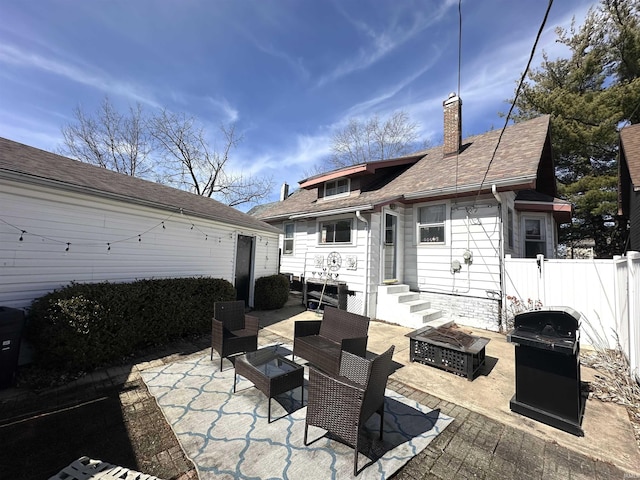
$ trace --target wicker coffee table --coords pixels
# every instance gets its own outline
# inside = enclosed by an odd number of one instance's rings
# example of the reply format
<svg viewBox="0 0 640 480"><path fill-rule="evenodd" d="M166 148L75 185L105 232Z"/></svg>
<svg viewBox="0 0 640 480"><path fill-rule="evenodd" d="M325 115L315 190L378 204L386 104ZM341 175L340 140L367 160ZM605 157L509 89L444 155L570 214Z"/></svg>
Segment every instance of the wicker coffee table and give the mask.
<svg viewBox="0 0 640 480"><path fill-rule="evenodd" d="M253 383L256 388L268 397L268 423L271 423L271 398L298 387L301 387L301 400L303 396L303 381L304 367L279 355L276 347L267 347L257 351L244 354L235 358L234 393L236 392L236 376L240 375Z"/></svg>

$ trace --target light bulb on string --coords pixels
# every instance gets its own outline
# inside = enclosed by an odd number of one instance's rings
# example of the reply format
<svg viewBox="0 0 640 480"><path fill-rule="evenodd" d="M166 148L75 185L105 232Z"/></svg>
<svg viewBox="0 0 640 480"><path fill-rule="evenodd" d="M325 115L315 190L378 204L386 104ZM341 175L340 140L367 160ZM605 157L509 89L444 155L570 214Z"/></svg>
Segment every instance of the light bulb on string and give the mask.
<svg viewBox="0 0 640 480"><path fill-rule="evenodd" d="M141 234L139 234L138 237L138 242L141 242Z"/></svg>
<svg viewBox="0 0 640 480"><path fill-rule="evenodd" d="M66 245L65 251L65 255L67 255L70 249L71 242L67 242Z"/></svg>
<svg viewBox="0 0 640 480"><path fill-rule="evenodd" d="M161 222L162 224L163 231L165 229L166 229L164 222L165 221Z"/></svg>
<svg viewBox="0 0 640 480"><path fill-rule="evenodd" d="M22 242L24 241L24 238L23 237L25 233L28 233L24 230L21 230L21 234L19 238L19 241Z"/></svg>
<svg viewBox="0 0 640 480"><path fill-rule="evenodd" d="M111 244L109 243L107 243L107 253L109 254L111 250Z"/></svg>

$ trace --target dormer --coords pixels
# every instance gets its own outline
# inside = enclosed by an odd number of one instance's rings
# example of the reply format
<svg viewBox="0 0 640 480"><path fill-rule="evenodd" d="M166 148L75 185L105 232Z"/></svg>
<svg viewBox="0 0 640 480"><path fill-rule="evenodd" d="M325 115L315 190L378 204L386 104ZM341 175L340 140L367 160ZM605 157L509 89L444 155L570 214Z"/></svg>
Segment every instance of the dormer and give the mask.
<svg viewBox="0 0 640 480"><path fill-rule="evenodd" d="M308 178L299 183L300 187L308 190L317 189L317 200L328 201L347 197L351 195L356 195L370 188L371 182L381 175L390 180L423 157L423 153L409 156L354 165L345 167Z"/></svg>

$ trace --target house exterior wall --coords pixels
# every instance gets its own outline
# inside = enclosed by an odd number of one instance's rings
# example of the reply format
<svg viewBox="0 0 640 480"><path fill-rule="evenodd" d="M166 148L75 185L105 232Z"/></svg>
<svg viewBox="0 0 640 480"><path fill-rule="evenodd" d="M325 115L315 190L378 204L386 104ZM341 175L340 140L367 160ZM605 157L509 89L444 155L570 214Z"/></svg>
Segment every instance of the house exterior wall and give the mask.
<svg viewBox="0 0 640 480"><path fill-rule="evenodd" d="M205 276L226 279L233 284L235 280L236 239L238 234L254 237L254 279L274 274L278 272L278 234L245 228L240 229L220 222L191 217L175 212L46 187L0 180L0 203L3 207L0 216L0 305L18 308L27 307L36 298L72 282L124 282L147 278L164 278ZM254 282L252 280L251 299L252 304Z"/></svg>
<svg viewBox="0 0 640 480"><path fill-rule="evenodd" d="M303 276L307 279L324 280L327 273L332 273L332 279L346 283L351 293L347 300L348 311L361 314L365 311L367 299L371 293L371 280L379 268L379 256L375 254L374 245L368 243L368 234L371 229L379 228L379 218L374 215L362 215L370 223L364 223L353 214L345 214L336 216L297 220L293 221L295 228L293 254L282 254L280 271L298 276ZM350 220L352 225L351 242L347 244L321 244L320 239L320 224L325 220ZM341 266L337 271L324 270L327 266L327 256L333 252L337 252L341 258ZM284 228L285 223L292 223L287 220L273 225L279 228ZM281 234L280 247L283 251L283 237Z"/></svg>
<svg viewBox="0 0 640 480"><path fill-rule="evenodd" d="M412 291L421 292L421 297L431 303L431 308L442 310L443 314L462 324L496 331L500 328L502 299L501 292L503 254L519 257L524 254L524 230L522 224L525 215L544 219L546 248L550 253L554 252L554 223L551 214L520 212L514 208L515 193L505 192L500 194L501 204L491 195L476 198L394 205L393 209L388 205L375 212L363 213L366 223L351 214L295 221L294 251L292 255L282 255L281 271L303 276L309 279L319 278L322 269L315 264L315 257L319 256L324 263L328 253L334 251L341 253L342 261L338 279L345 282L352 293L348 300L347 310L375 318L378 288L383 282L384 223L387 212L396 215L398 224L398 282L409 285ZM445 243L419 243L419 209L423 206L446 203ZM353 227L353 242L348 245L319 245L320 223L325 220L351 218ZM512 231L513 245L509 246L508 215L509 208L512 212L513 227ZM356 268L347 268L347 257L356 258ZM452 267L454 261L460 262L460 270L454 273ZM464 259L467 251L471 254L470 260ZM274 225L284 229L285 222Z"/></svg>
<svg viewBox="0 0 640 480"><path fill-rule="evenodd" d="M500 292L500 225L498 219L498 206L496 202L484 199L475 204L446 201L445 242L436 244L421 244L418 240L418 208L439 202L422 203L414 205L407 216L408 220L405 225L405 283L409 284L413 290L436 293L470 296L480 298L487 298L487 290ZM452 266L453 261L460 262L460 270L454 274ZM471 261L465 261L464 254L468 250L472 256Z"/></svg>

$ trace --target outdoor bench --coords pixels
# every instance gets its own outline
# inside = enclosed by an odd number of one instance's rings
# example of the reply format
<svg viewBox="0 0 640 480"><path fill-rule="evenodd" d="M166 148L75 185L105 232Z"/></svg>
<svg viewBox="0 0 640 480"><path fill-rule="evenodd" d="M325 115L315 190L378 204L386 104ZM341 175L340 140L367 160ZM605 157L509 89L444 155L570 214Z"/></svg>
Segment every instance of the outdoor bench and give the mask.
<svg viewBox="0 0 640 480"><path fill-rule="evenodd" d="M323 320L306 320L296 321L294 325L294 337L293 356L299 356L318 368L328 373L337 375L339 371L342 351L346 351L362 357L366 356L366 351L368 336L369 318L364 316L327 306L324 310Z"/></svg>

